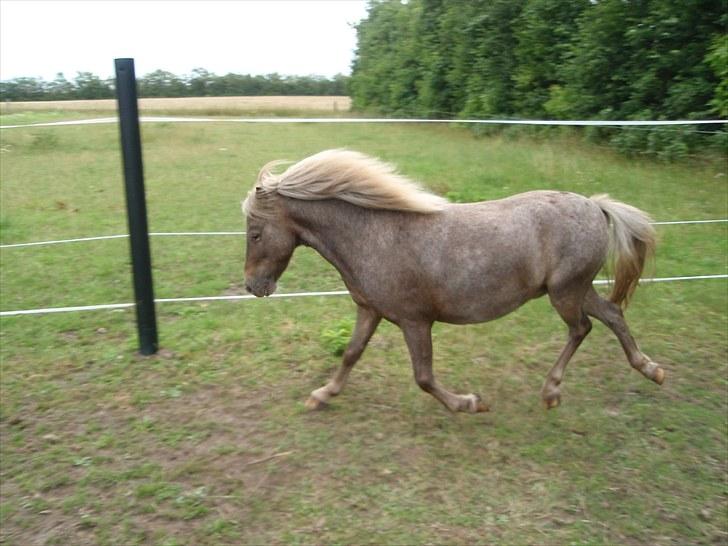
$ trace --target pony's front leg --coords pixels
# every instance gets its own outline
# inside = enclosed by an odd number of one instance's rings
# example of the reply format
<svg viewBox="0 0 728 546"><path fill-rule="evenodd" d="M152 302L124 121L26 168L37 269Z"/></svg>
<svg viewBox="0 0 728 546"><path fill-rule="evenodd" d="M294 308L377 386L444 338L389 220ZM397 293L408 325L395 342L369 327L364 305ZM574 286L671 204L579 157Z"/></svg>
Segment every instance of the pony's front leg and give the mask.
<svg viewBox="0 0 728 546"><path fill-rule="evenodd" d="M324 386L313 391L305 404L307 408L313 410L323 408L331 398L339 394L344 386L351 370L360 357L381 320L381 316L369 308L358 306L356 323L352 337L343 355L342 364L329 382Z"/></svg>
<svg viewBox="0 0 728 546"><path fill-rule="evenodd" d="M477 394L459 395L450 392L440 386L435 380L432 368L432 358L431 323L410 322L400 324L410 353L416 383L422 389L433 396L452 412L460 411L474 413L488 411L488 407Z"/></svg>

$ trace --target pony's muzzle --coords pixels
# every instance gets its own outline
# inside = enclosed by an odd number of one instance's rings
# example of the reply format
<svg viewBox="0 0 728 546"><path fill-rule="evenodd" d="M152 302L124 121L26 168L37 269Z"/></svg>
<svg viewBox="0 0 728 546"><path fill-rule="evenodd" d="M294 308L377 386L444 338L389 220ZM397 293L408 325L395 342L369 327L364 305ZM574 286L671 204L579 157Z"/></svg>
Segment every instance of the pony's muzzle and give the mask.
<svg viewBox="0 0 728 546"><path fill-rule="evenodd" d="M270 279L246 279L245 284L245 288L247 292L252 294L257 297L266 297L271 295L276 290L276 282Z"/></svg>

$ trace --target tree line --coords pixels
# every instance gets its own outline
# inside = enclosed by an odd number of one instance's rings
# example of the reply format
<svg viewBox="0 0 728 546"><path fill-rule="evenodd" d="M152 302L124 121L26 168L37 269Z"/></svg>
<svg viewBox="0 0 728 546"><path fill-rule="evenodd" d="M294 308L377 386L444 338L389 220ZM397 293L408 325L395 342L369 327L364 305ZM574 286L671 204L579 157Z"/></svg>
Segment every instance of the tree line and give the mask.
<svg viewBox="0 0 728 546"><path fill-rule="evenodd" d="M275 73L266 75L243 75L230 73L220 76L198 67L189 76L179 76L167 71L157 70L138 78L138 92L140 97L185 97L218 96L301 95L311 96L326 95L346 95L348 77L340 74L330 78L319 76L283 76ZM69 100L76 99L101 99L114 97L114 78L103 79L89 72L79 72L73 80L69 80L60 72L53 81L46 81L42 78L22 77L0 82L0 100L9 101Z"/></svg>
<svg viewBox="0 0 728 546"><path fill-rule="evenodd" d="M367 18L357 25L358 44L349 87L354 108L376 110L384 114L425 117L591 119L617 120L704 119L717 116L728 117L728 2L724 0L422 0L394 1L370 0ZM664 148L661 139L681 149L690 146L692 137L666 138L655 131L622 131L617 138L627 141L641 140L643 145Z"/></svg>

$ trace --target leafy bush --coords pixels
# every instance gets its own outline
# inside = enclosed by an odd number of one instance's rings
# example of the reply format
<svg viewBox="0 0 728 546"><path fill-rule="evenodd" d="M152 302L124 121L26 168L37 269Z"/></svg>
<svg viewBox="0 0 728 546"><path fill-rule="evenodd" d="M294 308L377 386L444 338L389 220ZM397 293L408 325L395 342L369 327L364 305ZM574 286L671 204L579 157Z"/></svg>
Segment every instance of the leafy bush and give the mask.
<svg viewBox="0 0 728 546"><path fill-rule="evenodd" d="M357 24L358 44L349 87L354 109L375 109L383 113L400 112L460 118L628 120L705 119L728 112L728 39L724 36L728 18L724 1L700 0L685 2L646 0L641 2L572 0L475 0L468 2L433 2L426 0L402 2L370 2L367 18ZM612 140L613 130L603 141L631 154L649 154L669 161L704 150L707 136L672 131L623 134ZM486 135L501 130L492 127L475 127L475 134ZM590 139L599 133L586 133Z"/></svg>
<svg viewBox="0 0 728 546"><path fill-rule="evenodd" d="M354 327L354 323L352 319L347 319L336 322L333 326L323 329L320 336L321 342L327 351L336 356L342 356L349 342Z"/></svg>

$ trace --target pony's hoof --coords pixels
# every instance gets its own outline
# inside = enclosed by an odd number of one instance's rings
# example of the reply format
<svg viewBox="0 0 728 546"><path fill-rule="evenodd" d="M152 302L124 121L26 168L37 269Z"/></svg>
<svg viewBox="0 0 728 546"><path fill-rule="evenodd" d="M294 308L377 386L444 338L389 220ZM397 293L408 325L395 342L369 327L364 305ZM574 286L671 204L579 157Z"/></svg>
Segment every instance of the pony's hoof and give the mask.
<svg viewBox="0 0 728 546"><path fill-rule="evenodd" d="M475 396L474 413L490 412L490 406L482 400L480 396L476 394Z"/></svg>
<svg viewBox="0 0 728 546"><path fill-rule="evenodd" d="M312 396L310 396L305 403L305 407L310 411L314 411L321 410L325 409L328 405L327 403L320 400Z"/></svg>
<svg viewBox="0 0 728 546"><path fill-rule="evenodd" d="M490 411L490 409L480 396L479 394L463 394L460 399L462 400L458 408L451 411L461 411L467 413L482 413L486 411Z"/></svg>
<svg viewBox="0 0 728 546"><path fill-rule="evenodd" d="M665 379L665 372L662 368L658 367L657 367L655 371L654 376L652 380L659 385L662 385Z"/></svg>
<svg viewBox="0 0 728 546"><path fill-rule="evenodd" d="M546 407L547 410L553 409L559 406L560 404L560 395L556 395L548 398L544 399L544 403Z"/></svg>

